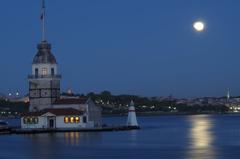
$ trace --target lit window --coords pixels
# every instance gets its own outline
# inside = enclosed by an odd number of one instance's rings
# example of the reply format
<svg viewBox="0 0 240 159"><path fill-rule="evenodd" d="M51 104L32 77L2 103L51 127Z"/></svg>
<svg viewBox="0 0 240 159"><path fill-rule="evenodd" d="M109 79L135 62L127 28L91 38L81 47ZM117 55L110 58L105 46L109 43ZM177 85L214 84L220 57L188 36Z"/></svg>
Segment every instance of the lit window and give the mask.
<svg viewBox="0 0 240 159"><path fill-rule="evenodd" d="M64 122L67 123L79 123L80 121L80 117L76 116L78 117L70 116L72 117L64 117Z"/></svg>
<svg viewBox="0 0 240 159"><path fill-rule="evenodd" d="M47 72L47 68L42 68L42 75L47 75L48 73Z"/></svg>
<svg viewBox="0 0 240 159"><path fill-rule="evenodd" d="M74 117L70 117L70 122L73 123L74 123Z"/></svg>
<svg viewBox="0 0 240 159"><path fill-rule="evenodd" d="M34 123L33 122L33 118L31 116L30 120L30 124Z"/></svg>
<svg viewBox="0 0 240 159"><path fill-rule="evenodd" d="M24 117L23 120L24 124L38 124L38 117Z"/></svg>
<svg viewBox="0 0 240 159"><path fill-rule="evenodd" d="M65 123L69 123L69 117L64 117L64 121Z"/></svg>
<svg viewBox="0 0 240 159"><path fill-rule="evenodd" d="M30 122L30 118L28 116L26 119L26 123L29 124Z"/></svg>
<svg viewBox="0 0 240 159"><path fill-rule="evenodd" d="M36 116L34 119L33 117L34 124L38 124L38 118Z"/></svg>
<svg viewBox="0 0 240 159"><path fill-rule="evenodd" d="M27 124L27 119L26 116L23 120L24 124Z"/></svg>
<svg viewBox="0 0 240 159"><path fill-rule="evenodd" d="M80 122L80 118L79 117L75 117L75 122L78 123Z"/></svg>

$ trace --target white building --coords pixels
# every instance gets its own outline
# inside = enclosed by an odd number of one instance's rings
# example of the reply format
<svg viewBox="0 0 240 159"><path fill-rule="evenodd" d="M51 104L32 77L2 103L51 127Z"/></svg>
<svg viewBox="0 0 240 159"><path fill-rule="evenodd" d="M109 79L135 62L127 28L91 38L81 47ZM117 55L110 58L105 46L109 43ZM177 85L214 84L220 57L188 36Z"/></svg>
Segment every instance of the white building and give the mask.
<svg viewBox="0 0 240 159"><path fill-rule="evenodd" d="M100 127L102 124L102 116L101 111L102 113L102 108L99 106L95 105L95 103L89 98L85 98L81 97L83 98L73 99L58 99L52 106L53 109L65 109L70 108L78 110L82 112L87 116L88 122L92 123L89 125L93 125L95 127Z"/></svg>
<svg viewBox="0 0 240 159"><path fill-rule="evenodd" d="M102 125L101 107L95 105L93 101L89 98L90 99L84 98L80 98L78 99L61 99L57 100L51 107L53 108L47 108L40 111L31 112L23 113L21 119L21 127L24 129L37 129L62 128L60 129L67 128L84 128L101 127Z"/></svg>
<svg viewBox="0 0 240 159"><path fill-rule="evenodd" d="M25 129L37 129L56 128L62 128L60 129L69 128L80 128L93 127L93 123L88 121L87 115L82 112L75 109L69 108L65 108L67 109L46 109L41 111L35 112L31 112L24 114L22 118L21 119L22 128Z"/></svg>

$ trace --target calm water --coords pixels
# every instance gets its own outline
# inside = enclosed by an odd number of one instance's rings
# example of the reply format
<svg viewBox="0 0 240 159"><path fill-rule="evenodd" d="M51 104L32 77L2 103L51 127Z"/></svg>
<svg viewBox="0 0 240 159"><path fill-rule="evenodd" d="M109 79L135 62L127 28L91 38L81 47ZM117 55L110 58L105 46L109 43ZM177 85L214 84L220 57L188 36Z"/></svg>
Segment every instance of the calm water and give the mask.
<svg viewBox="0 0 240 159"><path fill-rule="evenodd" d="M0 159L76 159L80 158L87 159L123 159L144 158L169 159L240 159L240 115L196 115L194 116L168 116L146 117L139 117L138 119L142 129L138 130L121 132L113 132L69 133L46 134L32 135L12 135L0 136ZM116 123L124 124L127 119L123 117L113 117L109 118L104 118L105 122L111 124Z"/></svg>

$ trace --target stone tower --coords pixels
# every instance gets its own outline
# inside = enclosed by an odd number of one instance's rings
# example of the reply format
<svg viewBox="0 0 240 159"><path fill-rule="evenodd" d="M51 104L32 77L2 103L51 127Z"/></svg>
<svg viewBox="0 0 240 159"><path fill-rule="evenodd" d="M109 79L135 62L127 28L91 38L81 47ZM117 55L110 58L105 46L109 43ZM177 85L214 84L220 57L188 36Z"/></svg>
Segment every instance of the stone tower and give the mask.
<svg viewBox="0 0 240 159"><path fill-rule="evenodd" d="M56 100L56 99L60 98L60 83L61 75L58 74L57 65L57 64L56 60L54 56L51 52L51 44L47 43L47 41L42 41L37 47L38 51L33 60L32 65L32 74L28 76L29 84L29 89L30 107L30 111L39 111L46 108L50 108L53 106L51 106Z"/></svg>
<svg viewBox="0 0 240 159"><path fill-rule="evenodd" d="M33 60L32 65L32 74L28 76L29 86L29 92L30 106L29 111L39 111L46 108L51 108L53 103L57 100L56 99L60 98L60 85L61 75L58 74L57 65L57 64L56 60L54 56L51 52L51 44L47 43L45 39L45 17L46 15L45 10L46 10L45 6L45 2L46 1L42 0L41 16L42 28L42 38L41 43L37 45L37 47L38 51Z"/></svg>

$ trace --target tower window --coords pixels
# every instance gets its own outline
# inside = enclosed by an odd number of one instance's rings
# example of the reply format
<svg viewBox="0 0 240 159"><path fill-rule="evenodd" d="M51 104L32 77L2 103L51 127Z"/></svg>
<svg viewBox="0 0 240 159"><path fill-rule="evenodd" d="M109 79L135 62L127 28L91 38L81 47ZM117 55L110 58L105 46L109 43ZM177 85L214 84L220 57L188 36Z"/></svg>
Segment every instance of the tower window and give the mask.
<svg viewBox="0 0 240 159"><path fill-rule="evenodd" d="M42 68L42 75L47 75L48 73L47 72L47 68Z"/></svg>
<svg viewBox="0 0 240 159"><path fill-rule="evenodd" d="M87 123L87 117L85 116L83 116L83 123Z"/></svg>
<svg viewBox="0 0 240 159"><path fill-rule="evenodd" d="M35 68L35 76L38 76L38 68Z"/></svg>
<svg viewBox="0 0 240 159"><path fill-rule="evenodd" d="M51 68L51 75L54 75L55 73L54 68Z"/></svg>

